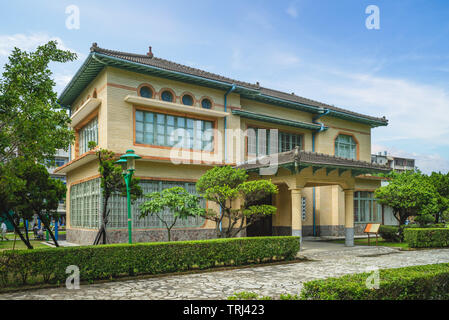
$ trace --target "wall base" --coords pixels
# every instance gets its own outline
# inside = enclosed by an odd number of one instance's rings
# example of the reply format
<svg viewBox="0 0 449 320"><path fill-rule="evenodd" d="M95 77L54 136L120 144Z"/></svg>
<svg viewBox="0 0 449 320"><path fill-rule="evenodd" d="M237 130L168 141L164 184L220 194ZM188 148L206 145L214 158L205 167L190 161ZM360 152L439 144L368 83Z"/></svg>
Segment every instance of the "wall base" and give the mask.
<svg viewBox="0 0 449 320"><path fill-rule="evenodd" d="M350 247L354 247L354 228L345 228L345 246Z"/></svg>
<svg viewBox="0 0 449 320"><path fill-rule="evenodd" d="M316 236L337 236L342 237L346 235L344 225L322 225L320 226L316 226ZM366 226L365 222L361 224L355 224L353 229L355 235L366 235L364 232ZM313 226L307 225L303 225L303 235L306 236L313 236Z"/></svg>
<svg viewBox="0 0 449 320"><path fill-rule="evenodd" d="M174 241L199 240L203 240L216 238L215 229L174 229L171 233L171 240ZM158 242L162 242L167 241L167 231L158 229L159 230L137 230L133 231L133 243ZM67 241L73 243L84 245L92 245L98 232L98 230L67 229ZM128 243L128 229L123 229L121 230L107 230L107 242L111 244L118 243Z"/></svg>

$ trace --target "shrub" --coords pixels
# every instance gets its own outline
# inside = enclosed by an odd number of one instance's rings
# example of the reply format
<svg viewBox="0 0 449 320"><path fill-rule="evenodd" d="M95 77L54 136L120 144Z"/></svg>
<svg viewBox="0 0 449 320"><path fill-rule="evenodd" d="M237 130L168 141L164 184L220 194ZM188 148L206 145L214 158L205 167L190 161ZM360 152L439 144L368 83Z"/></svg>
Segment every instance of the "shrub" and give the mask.
<svg viewBox="0 0 449 320"><path fill-rule="evenodd" d="M74 265L80 267L80 281L88 281L117 278L123 276L130 276L142 274L160 274L210 268L217 266L235 266L277 260L286 260L293 259L299 250L299 237L259 237L257 238L241 238L159 243L133 244L134 245L123 244L83 247L74 247L13 251L5 251L0 254L0 279L5 287L18 286L26 284L59 283L64 283L67 276L66 271L67 266Z"/></svg>
<svg viewBox="0 0 449 320"><path fill-rule="evenodd" d="M449 247L449 228L406 228L404 231L404 237L405 241L409 244L409 247L416 248Z"/></svg>
<svg viewBox="0 0 449 320"><path fill-rule="evenodd" d="M399 231L399 227L397 226L393 226L381 225L379 231L380 236L386 241L391 242L400 242Z"/></svg>
<svg viewBox="0 0 449 320"><path fill-rule="evenodd" d="M228 297L227 300L271 300L271 298L267 296L260 296L256 293L252 292L241 291L243 292L236 292L231 296Z"/></svg>
<svg viewBox="0 0 449 320"><path fill-rule="evenodd" d="M366 285L367 278L372 274L368 273L349 275L338 278L330 278L322 280L316 280L305 283L301 293L301 298L308 300L444 300L449 299L449 263L432 265L418 266L393 269L380 270L380 282L379 289L369 289Z"/></svg>

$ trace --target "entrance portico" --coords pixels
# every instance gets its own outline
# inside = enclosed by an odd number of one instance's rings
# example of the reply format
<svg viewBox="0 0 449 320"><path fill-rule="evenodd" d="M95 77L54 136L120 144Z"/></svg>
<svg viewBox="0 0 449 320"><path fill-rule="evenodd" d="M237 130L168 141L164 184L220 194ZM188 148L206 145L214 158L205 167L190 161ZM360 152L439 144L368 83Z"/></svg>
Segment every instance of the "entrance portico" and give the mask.
<svg viewBox="0 0 449 320"><path fill-rule="evenodd" d="M390 171L386 167L361 161L350 160L323 154L301 151L297 148L291 151L270 156L246 163L240 166L248 171L251 179L269 179L279 187L279 192L276 196L273 204L278 208L278 212L273 218L273 235L290 235L303 237L304 222L310 223L303 214L306 209L306 216L310 217L311 213L315 214L315 198L308 197L311 193L312 188L320 188L332 186L338 186L334 201L322 209L321 216L331 222L328 223L338 228L340 226L344 227L345 242L347 246L354 246L354 191L356 187L356 176L363 174ZM321 192L322 201L326 202L326 192ZM345 193L340 199L339 192ZM305 202L307 208L303 208Z"/></svg>

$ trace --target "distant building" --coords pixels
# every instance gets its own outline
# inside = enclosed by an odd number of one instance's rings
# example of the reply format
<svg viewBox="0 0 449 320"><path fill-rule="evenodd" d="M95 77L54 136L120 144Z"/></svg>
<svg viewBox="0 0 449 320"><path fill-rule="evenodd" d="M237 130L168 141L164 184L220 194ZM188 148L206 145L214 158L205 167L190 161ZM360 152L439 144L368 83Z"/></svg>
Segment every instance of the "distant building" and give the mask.
<svg viewBox="0 0 449 320"><path fill-rule="evenodd" d="M389 166L392 170L398 172L411 171L415 170L415 159L404 158L396 157L389 155L386 150L385 152L371 155L372 163ZM392 208L387 206L381 206L382 214L382 224L389 225L398 225L398 221L394 216ZM388 180L384 180L381 182L381 186L385 186L389 184Z"/></svg>
<svg viewBox="0 0 449 320"><path fill-rule="evenodd" d="M374 163L382 165L387 165L392 169L397 172L412 171L415 169L415 159L396 157L387 154L386 150L384 153L380 152L371 156L372 163Z"/></svg>
<svg viewBox="0 0 449 320"><path fill-rule="evenodd" d="M50 174L52 178L61 180L62 181L66 184L66 175L63 173L56 173L54 172L56 168L63 166L69 162L69 152L68 152L64 150L58 150L55 156L55 164L53 165L49 165L48 164L47 169ZM63 221L65 221L66 213L66 205L65 201L61 201L58 208L57 212L61 217Z"/></svg>

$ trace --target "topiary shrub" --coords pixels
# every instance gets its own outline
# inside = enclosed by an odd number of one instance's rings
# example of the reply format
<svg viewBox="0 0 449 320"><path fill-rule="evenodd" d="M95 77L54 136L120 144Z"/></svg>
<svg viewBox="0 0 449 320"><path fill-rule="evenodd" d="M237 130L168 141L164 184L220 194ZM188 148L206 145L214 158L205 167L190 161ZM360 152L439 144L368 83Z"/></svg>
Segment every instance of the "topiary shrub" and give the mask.
<svg viewBox="0 0 449 320"><path fill-rule="evenodd" d="M322 280L316 280L305 283L301 293L301 298L307 300L444 300L449 299L449 264L439 264L380 270L379 275L380 280L378 289L370 289L366 284L370 273L364 273L344 276L339 278L330 278Z"/></svg>
<svg viewBox="0 0 449 320"><path fill-rule="evenodd" d="M449 247L449 228L406 228L404 231L404 240L408 243L410 248L434 248Z"/></svg>
<svg viewBox="0 0 449 320"><path fill-rule="evenodd" d="M5 251L0 253L0 280L3 284L2 289L9 287L16 287L28 284L57 283L64 283L67 277L66 268L73 265L79 267L81 281L90 281L146 274L161 274L211 268L218 266L238 266L248 264L255 264L270 261L290 260L294 258L299 250L299 237L258 237L256 238L239 238L157 243L122 244L82 247L73 247L12 251Z"/></svg>
<svg viewBox="0 0 449 320"><path fill-rule="evenodd" d="M386 241L391 242L400 242L399 229L399 227L397 226L393 226L381 225L379 231L380 236Z"/></svg>

